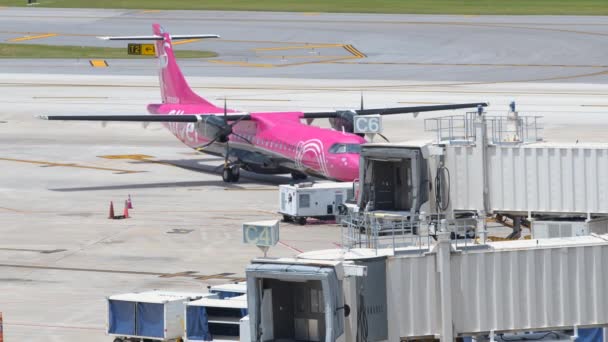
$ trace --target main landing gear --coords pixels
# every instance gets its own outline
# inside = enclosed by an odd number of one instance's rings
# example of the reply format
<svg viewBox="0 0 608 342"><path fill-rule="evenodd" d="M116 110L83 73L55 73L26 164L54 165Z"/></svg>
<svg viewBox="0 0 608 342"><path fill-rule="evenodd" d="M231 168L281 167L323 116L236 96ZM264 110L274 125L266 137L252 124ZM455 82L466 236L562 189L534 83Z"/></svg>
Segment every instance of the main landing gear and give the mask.
<svg viewBox="0 0 608 342"><path fill-rule="evenodd" d="M228 165L230 166L225 166L222 173L222 177L223 181L228 183L231 182L238 182L240 177L240 169L238 165Z"/></svg>

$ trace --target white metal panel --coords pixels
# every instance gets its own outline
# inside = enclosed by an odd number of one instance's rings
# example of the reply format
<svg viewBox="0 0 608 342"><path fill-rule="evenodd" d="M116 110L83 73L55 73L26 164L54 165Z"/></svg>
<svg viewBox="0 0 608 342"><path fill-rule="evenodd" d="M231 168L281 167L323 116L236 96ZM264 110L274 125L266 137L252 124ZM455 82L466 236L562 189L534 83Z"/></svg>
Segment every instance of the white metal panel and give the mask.
<svg viewBox="0 0 608 342"><path fill-rule="evenodd" d="M242 342L251 342L250 331L250 325L249 316L242 317L239 323L239 341Z"/></svg>
<svg viewBox="0 0 608 342"><path fill-rule="evenodd" d="M504 145L488 147L487 162L489 200L490 210L499 211L574 213L608 213L608 178L603 175L608 174L608 145L566 145L528 144L526 145ZM450 191L453 208L457 210L483 210L482 200L483 196L481 166L481 161L474 152L477 147L473 146L446 146L446 165L450 171Z"/></svg>
<svg viewBox="0 0 608 342"><path fill-rule="evenodd" d="M211 292L223 291L224 292L245 293L247 289L246 282L237 282L239 283L234 283L215 285L210 287L209 290Z"/></svg>
<svg viewBox="0 0 608 342"><path fill-rule="evenodd" d="M244 296L237 297L229 298L225 299L205 298L193 301L186 303L187 306L197 306L214 307L225 308L244 309L248 309L247 302L247 298Z"/></svg>
<svg viewBox="0 0 608 342"><path fill-rule="evenodd" d="M388 325L388 341L399 341L400 337L413 336L425 336L438 334L440 327L440 314L438 300L438 284L435 261L435 254L426 256L392 257L387 260L387 308L389 320Z"/></svg>
<svg viewBox="0 0 608 342"><path fill-rule="evenodd" d="M181 301L191 298L203 297L206 295L202 293L186 293L167 291L155 291L138 292L132 293L119 294L108 297L108 299L113 300L118 300L132 302L157 303L161 304L170 301Z"/></svg>
<svg viewBox="0 0 608 342"><path fill-rule="evenodd" d="M458 334L488 333L489 331L557 329L608 323L608 242L608 236L584 236L580 237L496 243L489 245L488 249L463 252L452 252L450 257L452 312L454 331ZM396 341L404 337L439 335L441 330L441 316L439 282L439 270L436 266L436 254L430 253L423 256L396 256L387 258L387 300L389 341Z"/></svg>
<svg viewBox="0 0 608 342"><path fill-rule="evenodd" d="M483 209L483 196L481 164L481 160L474 155L474 149L469 146L461 146L455 145L446 147L446 154L445 165L448 169L450 174L450 200L452 207L456 210L479 210Z"/></svg>
<svg viewBox="0 0 608 342"><path fill-rule="evenodd" d="M173 338L180 337L183 335L185 323L184 317L185 307L185 302L174 301L165 304L165 338Z"/></svg>
<svg viewBox="0 0 608 342"><path fill-rule="evenodd" d="M608 295L605 290L608 286L608 244L589 246L572 246L557 248L533 248L452 254L452 298L455 330L460 333L485 332L493 330L537 329L567 327L578 325L605 324L608 320Z"/></svg>

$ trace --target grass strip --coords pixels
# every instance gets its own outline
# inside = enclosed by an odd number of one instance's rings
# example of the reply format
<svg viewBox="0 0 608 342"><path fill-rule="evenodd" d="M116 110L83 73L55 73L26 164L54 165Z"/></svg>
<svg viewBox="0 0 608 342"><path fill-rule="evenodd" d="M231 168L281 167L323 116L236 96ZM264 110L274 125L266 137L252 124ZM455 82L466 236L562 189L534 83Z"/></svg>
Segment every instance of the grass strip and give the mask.
<svg viewBox="0 0 608 342"><path fill-rule="evenodd" d="M116 59L139 58L154 58L154 56L148 56L128 55L126 46L122 48L94 47L80 46L63 46L51 45L29 44L20 44L0 43L0 58L59 58L63 59L82 58ZM177 58L203 58L218 57L217 53L210 51L186 50L174 50L175 54Z"/></svg>
<svg viewBox="0 0 608 342"><path fill-rule="evenodd" d="M38 0L40 7L71 8L105 8L128 9L167 10L220 10L265 11L313 12L392 13L431 14L495 15L608 15L608 0L602 0L372 0L231 0L206 0L202 1L188 0L103 0L93 1L71 0ZM0 6L26 6L27 0L0 0Z"/></svg>

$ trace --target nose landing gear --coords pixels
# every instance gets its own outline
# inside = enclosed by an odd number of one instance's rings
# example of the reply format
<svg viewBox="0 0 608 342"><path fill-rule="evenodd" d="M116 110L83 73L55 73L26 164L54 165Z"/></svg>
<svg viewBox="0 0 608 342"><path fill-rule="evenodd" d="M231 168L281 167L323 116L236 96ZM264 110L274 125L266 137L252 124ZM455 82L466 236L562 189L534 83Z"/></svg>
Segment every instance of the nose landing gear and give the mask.
<svg viewBox="0 0 608 342"><path fill-rule="evenodd" d="M233 182L238 182L240 177L240 169L239 165L233 164L231 165L225 166L222 173L222 177L223 181L228 183Z"/></svg>

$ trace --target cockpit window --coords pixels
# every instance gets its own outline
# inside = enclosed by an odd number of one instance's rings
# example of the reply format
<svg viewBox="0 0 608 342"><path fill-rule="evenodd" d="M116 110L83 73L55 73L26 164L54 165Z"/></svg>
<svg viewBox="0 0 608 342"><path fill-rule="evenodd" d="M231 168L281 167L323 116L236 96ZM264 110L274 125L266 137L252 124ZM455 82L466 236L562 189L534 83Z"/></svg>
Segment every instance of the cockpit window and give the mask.
<svg viewBox="0 0 608 342"><path fill-rule="evenodd" d="M335 154L356 153L357 154L361 152L361 145L359 144L350 144L336 143L330 147L329 152L333 154Z"/></svg>

